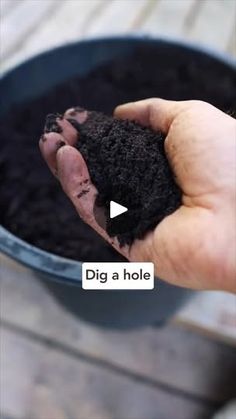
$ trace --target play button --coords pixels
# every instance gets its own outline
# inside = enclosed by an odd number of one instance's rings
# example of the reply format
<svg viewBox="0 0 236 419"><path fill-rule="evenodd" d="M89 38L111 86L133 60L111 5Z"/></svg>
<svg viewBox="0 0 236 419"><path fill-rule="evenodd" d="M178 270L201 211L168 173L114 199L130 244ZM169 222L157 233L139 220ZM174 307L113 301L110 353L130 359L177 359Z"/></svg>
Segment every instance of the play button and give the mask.
<svg viewBox="0 0 236 419"><path fill-rule="evenodd" d="M100 198L98 194L94 202L93 213L96 221L99 226L104 230L108 231L111 237L115 236L118 234L122 234L127 232L135 226L137 222L137 218L135 215L134 209L129 207L125 206L127 199L123 202L119 198L119 203L110 199L107 199L106 206L101 205Z"/></svg>
<svg viewBox="0 0 236 419"><path fill-rule="evenodd" d="M119 204L118 203L114 201L110 201L110 217L111 219L116 217L128 211L128 208Z"/></svg>

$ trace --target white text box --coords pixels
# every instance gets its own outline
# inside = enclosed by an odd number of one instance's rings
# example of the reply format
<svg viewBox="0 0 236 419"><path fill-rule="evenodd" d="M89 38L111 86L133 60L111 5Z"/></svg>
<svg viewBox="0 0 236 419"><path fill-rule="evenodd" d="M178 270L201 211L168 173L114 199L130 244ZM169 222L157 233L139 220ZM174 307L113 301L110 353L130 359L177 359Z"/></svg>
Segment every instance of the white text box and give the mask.
<svg viewBox="0 0 236 419"><path fill-rule="evenodd" d="M88 290L119 290L123 289L128 290L132 290L136 289L141 290L150 290L154 288L154 266L152 262L138 263L100 263L86 263L88 262L82 264L82 288Z"/></svg>

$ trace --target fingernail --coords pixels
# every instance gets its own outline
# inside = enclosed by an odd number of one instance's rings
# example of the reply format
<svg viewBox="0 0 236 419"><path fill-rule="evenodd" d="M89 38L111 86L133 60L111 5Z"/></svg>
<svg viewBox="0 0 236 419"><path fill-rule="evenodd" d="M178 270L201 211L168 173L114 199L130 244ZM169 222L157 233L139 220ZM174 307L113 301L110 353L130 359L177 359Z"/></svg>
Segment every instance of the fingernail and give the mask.
<svg viewBox="0 0 236 419"><path fill-rule="evenodd" d="M75 111L80 113L81 112L87 111L83 108L78 106L74 108Z"/></svg>
<svg viewBox="0 0 236 419"><path fill-rule="evenodd" d="M84 108L80 107L76 106L78 107L71 108L69 109L65 112L65 116L70 116L74 117L79 113L81 113L86 112Z"/></svg>
<svg viewBox="0 0 236 419"><path fill-rule="evenodd" d="M66 111L65 116L68 121L77 129L78 129L78 124L83 124L86 120L88 116L88 111L80 107L74 107L76 108L72 108ZM76 120L77 124L73 122Z"/></svg>

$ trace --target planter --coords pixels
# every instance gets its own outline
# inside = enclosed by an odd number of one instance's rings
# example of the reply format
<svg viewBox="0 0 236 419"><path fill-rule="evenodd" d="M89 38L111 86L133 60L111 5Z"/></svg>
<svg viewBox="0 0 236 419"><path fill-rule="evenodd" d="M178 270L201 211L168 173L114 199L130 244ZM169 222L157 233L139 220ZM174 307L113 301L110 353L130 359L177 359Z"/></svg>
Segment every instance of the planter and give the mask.
<svg viewBox="0 0 236 419"><path fill-rule="evenodd" d="M192 294L191 290L175 287L158 280L154 290L150 291L82 291L81 286L81 262L62 257L29 244L12 233L6 227L0 226L0 250L4 253L37 272L44 284L63 305L76 315L100 325L116 328L123 328L136 327L153 323L161 324L173 315L176 311ZM223 57L219 57L191 46L162 40L134 37L121 37L83 41L58 48L35 57L4 75L0 81L2 103L0 116L4 116L13 105L20 105L30 100L34 100L55 86L77 76L84 76L97 67L114 59L125 56L129 57L136 48L152 48L152 51L169 57L169 61L178 59L191 61L192 57L197 57L198 61L205 60L205 68L216 66L220 73L230 72L233 78L234 65L230 60ZM185 80L190 75L181 70L179 70ZM187 98L188 94L187 89L182 98ZM170 72L171 78L171 65L166 70ZM197 71L195 67L189 71ZM227 100L231 102L231 95Z"/></svg>

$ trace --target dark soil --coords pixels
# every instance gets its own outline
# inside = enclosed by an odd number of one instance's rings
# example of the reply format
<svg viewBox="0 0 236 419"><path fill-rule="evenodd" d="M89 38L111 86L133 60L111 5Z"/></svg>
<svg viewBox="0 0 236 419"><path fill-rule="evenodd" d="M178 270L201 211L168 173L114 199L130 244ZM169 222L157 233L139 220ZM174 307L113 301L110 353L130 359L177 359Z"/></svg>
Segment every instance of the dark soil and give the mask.
<svg viewBox="0 0 236 419"><path fill-rule="evenodd" d="M79 139L77 147L83 156L88 166L91 178L99 193L96 203L105 208L106 218L106 230L110 236L117 236L121 245L132 243L135 238L143 238L146 232L152 229L166 216L170 214L180 206L181 198L181 193L174 181L164 150L164 137L160 132L156 133L133 122L119 120L98 112L89 112L87 120L83 124L79 124L72 119L71 123L76 127L79 133ZM109 219L109 208L111 199L127 207L129 211L116 218Z"/></svg>
<svg viewBox="0 0 236 419"><path fill-rule="evenodd" d="M38 149L38 140L42 132L46 114L53 112L62 113L66 109L76 105L110 114L117 104L149 97L158 96L170 99L198 99L205 100L224 110L232 110L236 101L236 78L233 71L207 57L196 54L191 57L179 51L169 56L169 50L162 49L158 52L150 48L139 50L129 58L121 59L97 68L85 78L76 78L61 85L39 98L23 105L12 108L0 123L0 223L16 235L41 248L63 256L86 261L108 261L122 259L79 219L75 211L44 163Z"/></svg>

